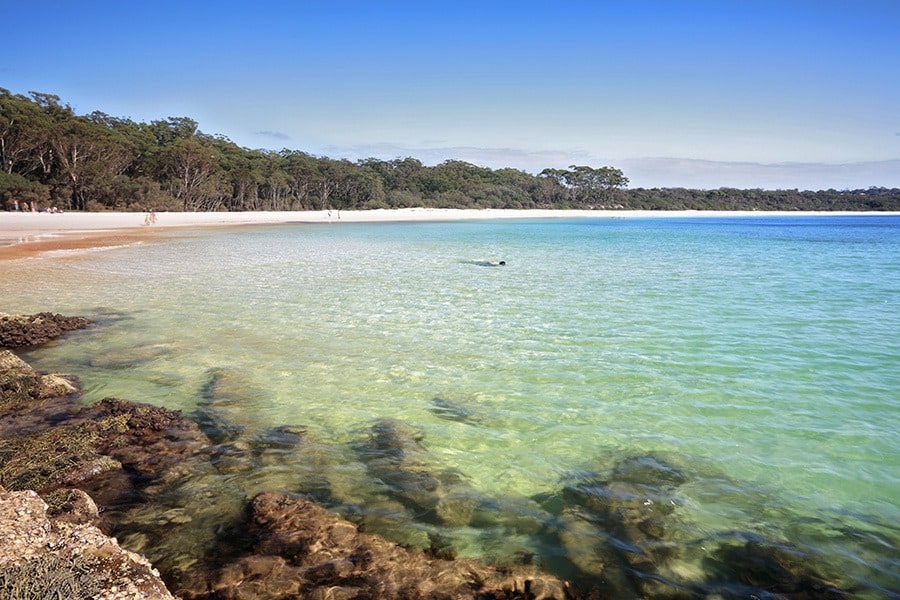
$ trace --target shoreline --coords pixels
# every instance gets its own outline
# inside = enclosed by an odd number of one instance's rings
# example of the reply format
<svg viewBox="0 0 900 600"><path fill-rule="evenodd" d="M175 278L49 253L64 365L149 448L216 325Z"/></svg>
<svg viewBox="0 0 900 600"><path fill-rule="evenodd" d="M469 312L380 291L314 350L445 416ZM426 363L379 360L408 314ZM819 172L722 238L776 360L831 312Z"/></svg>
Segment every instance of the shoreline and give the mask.
<svg viewBox="0 0 900 600"><path fill-rule="evenodd" d="M203 228L254 225L426 222L516 219L612 218L679 218L857 216L900 216L900 212L856 211L696 211L610 210L400 208L396 209L351 210L219 212L157 212L157 223L149 226L144 223L146 212L108 212L36 213L0 212L0 260L23 258L53 251L79 250L126 245L151 241L161 232L186 231Z"/></svg>

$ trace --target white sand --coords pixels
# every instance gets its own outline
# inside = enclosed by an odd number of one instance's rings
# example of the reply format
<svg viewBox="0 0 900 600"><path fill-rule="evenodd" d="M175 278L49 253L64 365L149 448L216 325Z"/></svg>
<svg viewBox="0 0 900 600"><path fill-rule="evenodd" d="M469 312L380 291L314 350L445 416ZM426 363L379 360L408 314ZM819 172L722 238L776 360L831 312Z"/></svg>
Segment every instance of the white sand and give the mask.
<svg viewBox="0 0 900 600"><path fill-rule="evenodd" d="M369 222L461 220L478 219L601 216L601 211L497 210L470 210L411 208L407 209L355 211L338 210L324 211L242 212L158 212L156 223L148 227L145 223L146 213L124 212L64 213L60 214L0 212L0 236L59 233L66 232L97 232L130 229L151 229L165 227L199 227L256 224Z"/></svg>

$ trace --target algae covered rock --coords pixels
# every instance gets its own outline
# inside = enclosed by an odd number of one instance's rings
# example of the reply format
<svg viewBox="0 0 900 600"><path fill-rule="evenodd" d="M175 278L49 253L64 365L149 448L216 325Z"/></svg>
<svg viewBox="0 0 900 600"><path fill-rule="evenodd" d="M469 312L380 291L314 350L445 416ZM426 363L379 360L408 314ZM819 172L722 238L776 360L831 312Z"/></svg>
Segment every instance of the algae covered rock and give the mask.
<svg viewBox="0 0 900 600"><path fill-rule="evenodd" d="M74 330L86 328L90 325L90 321L83 317L71 317L45 312L32 315L11 315L0 313L0 348L23 348L41 345L66 333Z"/></svg>
<svg viewBox="0 0 900 600"><path fill-rule="evenodd" d="M92 423L76 423L0 438L0 482L10 490L34 490L40 492L49 492L61 487L70 487L107 471L121 469L121 464L112 458L98 453L95 448L101 438L101 429Z"/></svg>
<svg viewBox="0 0 900 600"><path fill-rule="evenodd" d="M18 405L36 400L70 395L78 391L78 387L70 377L56 373L41 375L23 360L8 350L0 350L0 413L13 408Z"/></svg>
<svg viewBox="0 0 900 600"><path fill-rule="evenodd" d="M48 515L55 519L76 524L96 524L99 519L99 509L92 497L82 490L75 488L59 489L44 496L44 500L48 505Z"/></svg>
<svg viewBox="0 0 900 600"><path fill-rule="evenodd" d="M13 491L15 527L5 528L0 507L0 597L133 598L171 598L145 557L122 550L114 540L102 535L99 526L131 549L152 558L169 583L187 598L565 598L574 597L565 584L530 565L491 567L450 559L430 549L423 551L404 548L328 512L303 497L278 492L259 494L247 505L250 489L258 488L251 471L222 474L215 463L223 445L214 445L197 424L167 409L110 398L85 407L63 387L55 387L14 355L6 353L0 359L20 401L0 411L0 484ZM419 433L399 422L380 421L371 429L368 442L357 448L369 459L368 469L387 478L389 494L405 512L412 507L426 510L433 519L469 522L475 507L486 503L472 496L460 474L431 471L430 460ZM247 448L236 457L252 466L267 461L313 463L330 462L302 426L241 430L228 446ZM231 430L225 416L237 403L223 400L242 397L245 387L216 377L215 408L222 409L223 429ZM295 471L291 480L308 490L305 474ZM48 389L60 389L66 396L43 399ZM172 545L169 535L181 541Z"/></svg>
<svg viewBox="0 0 900 600"><path fill-rule="evenodd" d="M26 402L38 397L41 386L41 379L39 374L25 362L8 350L0 350L0 410Z"/></svg>
<svg viewBox="0 0 900 600"><path fill-rule="evenodd" d="M205 598L256 598L260 600L290 598L375 598L383 599L468 598L494 598L544 600L574 598L566 583L524 565L499 569L481 565L473 561L436 558L424 552L402 548L379 536L359 531L356 526L297 495L270 492L257 495L248 505L246 529L254 544L253 552L236 557L228 563L194 571L177 593L186 600Z"/></svg>

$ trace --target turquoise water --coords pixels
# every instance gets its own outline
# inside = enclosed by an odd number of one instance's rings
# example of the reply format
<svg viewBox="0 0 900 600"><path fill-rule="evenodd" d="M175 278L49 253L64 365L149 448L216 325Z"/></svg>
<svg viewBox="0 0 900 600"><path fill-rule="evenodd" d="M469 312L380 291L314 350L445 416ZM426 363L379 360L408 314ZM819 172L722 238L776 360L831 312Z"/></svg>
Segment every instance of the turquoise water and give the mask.
<svg viewBox="0 0 900 600"><path fill-rule="evenodd" d="M416 459L434 472L456 472L471 495L542 515L534 499L553 494L575 475L614 464L621 456L663 456L691 475L679 491L671 534L685 544L726 531L752 531L820 553L831 574L877 596L900 588L896 576L900 486L900 217L790 217L601 219L253 227L210 231L127 247L0 263L0 302L6 312L50 311L95 317L102 325L27 355L38 368L77 373L91 402L113 395L191 412L208 399L211 374L226 373L242 399L225 412L252 432L280 425L301 426L322 448L314 466L261 465L255 484L296 489L297 471L318 469L329 477L336 508L362 514L385 498L384 482L372 477L360 461L359 445L379 419L394 419L415 429L424 449ZM402 514L380 528L400 541L416 543L418 533L439 531L462 555L492 557L519 551L556 555L553 539L497 522L482 526L421 523ZM695 576L703 551L689 548L665 575L683 581ZM506 260L506 266L484 266L491 260Z"/></svg>

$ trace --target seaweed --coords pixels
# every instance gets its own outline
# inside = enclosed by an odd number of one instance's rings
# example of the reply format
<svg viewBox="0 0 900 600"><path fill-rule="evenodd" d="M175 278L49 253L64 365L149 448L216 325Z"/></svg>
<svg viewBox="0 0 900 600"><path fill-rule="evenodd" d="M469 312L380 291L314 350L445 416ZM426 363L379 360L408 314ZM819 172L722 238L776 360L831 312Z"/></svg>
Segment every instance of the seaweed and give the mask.
<svg viewBox="0 0 900 600"><path fill-rule="evenodd" d="M0 441L0 485L12 490L34 489L39 492L74 483L105 471L122 468L117 462L109 457L98 455L95 450L95 445L100 437L97 425L89 423L47 429L32 435L26 435Z"/></svg>
<svg viewBox="0 0 900 600"><path fill-rule="evenodd" d="M102 591L101 585L91 573L92 568L91 561L79 555L70 560L66 560L54 554L47 554L30 558L17 565L0 567L0 598L11 600L66 600L77 598L86 600L98 597Z"/></svg>

